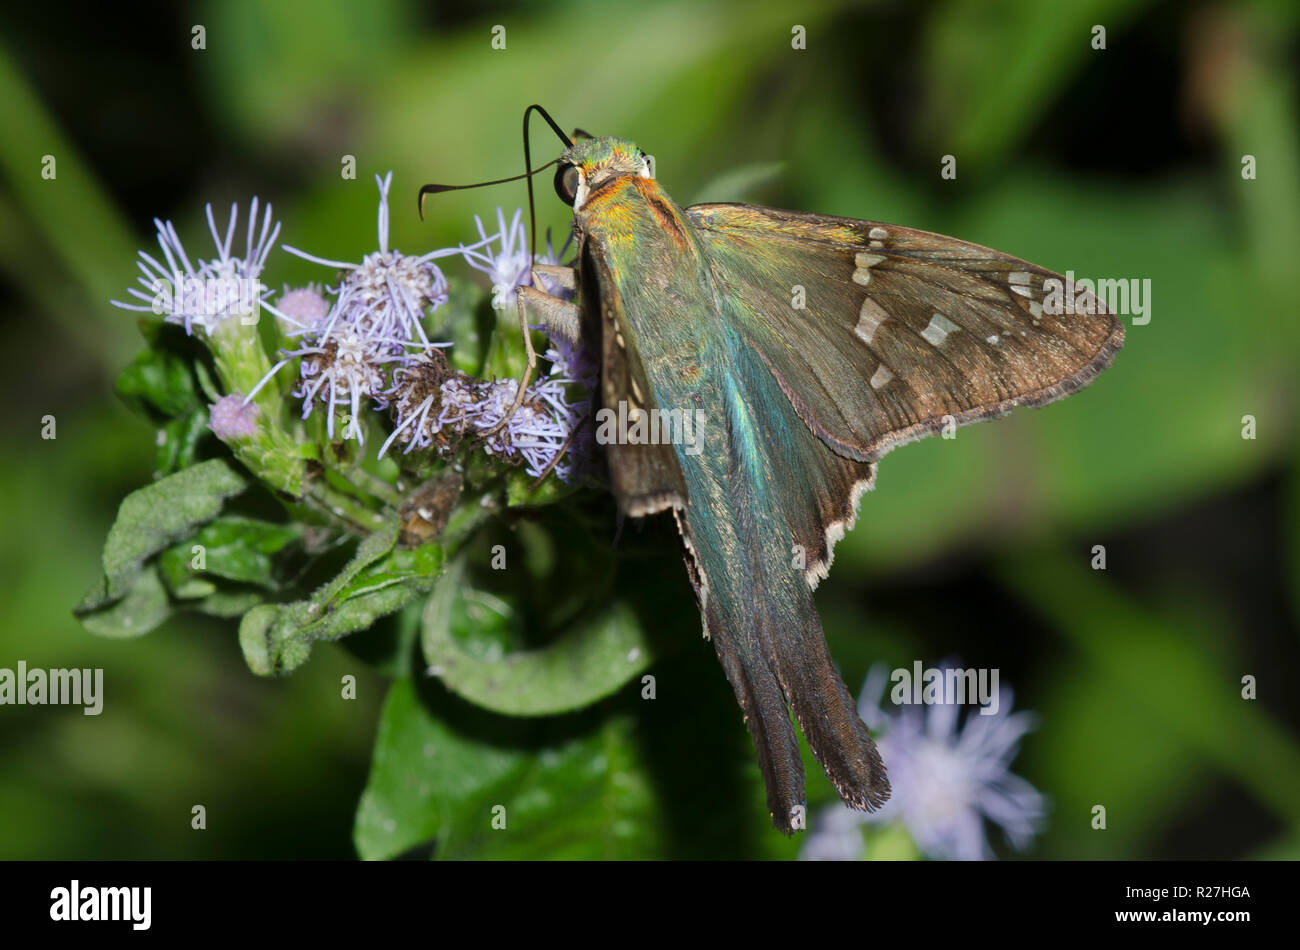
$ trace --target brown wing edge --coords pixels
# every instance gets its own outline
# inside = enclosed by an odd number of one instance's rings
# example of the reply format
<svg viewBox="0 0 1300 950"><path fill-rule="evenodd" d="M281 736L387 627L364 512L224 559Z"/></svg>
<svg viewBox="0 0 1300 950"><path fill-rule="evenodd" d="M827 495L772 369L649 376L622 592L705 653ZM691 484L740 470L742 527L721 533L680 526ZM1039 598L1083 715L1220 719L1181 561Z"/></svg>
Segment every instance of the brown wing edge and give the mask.
<svg viewBox="0 0 1300 950"><path fill-rule="evenodd" d="M765 364L801 419L830 450L843 457L872 464L870 477L853 485L841 518L828 523L825 528L824 556L813 559L806 572L808 583L814 590L828 574L834 559L834 546L855 524L861 495L874 487L875 463L895 448L937 433L944 427L944 417L925 420L902 429L889 432L866 446L857 446L835 438L818 423L807 405L773 366L764 358ZM1125 338L1125 326L1112 315L1112 331L1092 358L1072 374L1050 386L990 405L951 414L958 427L1006 415L1017 407L1039 408L1064 398L1086 387L1111 365Z"/></svg>

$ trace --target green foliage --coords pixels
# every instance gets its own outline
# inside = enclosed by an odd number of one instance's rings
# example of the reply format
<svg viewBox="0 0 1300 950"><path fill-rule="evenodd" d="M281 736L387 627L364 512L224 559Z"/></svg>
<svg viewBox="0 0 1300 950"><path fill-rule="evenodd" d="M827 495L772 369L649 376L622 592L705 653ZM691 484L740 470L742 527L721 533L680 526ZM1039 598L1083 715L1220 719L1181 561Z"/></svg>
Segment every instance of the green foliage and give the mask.
<svg viewBox="0 0 1300 950"><path fill-rule="evenodd" d="M457 561L437 583L423 613L422 649L426 662L448 689L480 707L502 714L520 716L554 715L584 708L612 693L645 669L653 654L631 607L616 600L601 605L593 615L571 623L564 634L543 648L514 652L495 660L485 660L467 653L457 642L477 632L490 634L490 624L509 624L510 605L494 598L485 602L467 581L462 563Z"/></svg>
<svg viewBox="0 0 1300 950"><path fill-rule="evenodd" d="M106 542L102 557L104 575L99 585L84 597L76 612L84 620L96 616L94 633L123 636L146 632L166 617L165 602L159 603L160 584L155 570L146 568L145 561L188 534L190 530L217 516L225 500L247 489L247 481L222 460L211 460L184 470L130 494L124 500ZM126 599L122 609L105 616L104 610ZM141 579L146 577L145 586L135 598L129 598Z"/></svg>
<svg viewBox="0 0 1300 950"><path fill-rule="evenodd" d="M312 645L317 640L333 640L370 627L376 620L395 612L422 593L427 593L442 567L443 549L431 543L412 550L394 550L399 525L393 520L361 541L356 553L340 573L306 600L283 604L261 606L247 612L240 625L239 640L250 668L261 675L291 671L306 661Z"/></svg>
<svg viewBox="0 0 1300 950"><path fill-rule="evenodd" d="M233 581L256 585L270 589L277 586L272 567L272 556L300 537L300 528L242 517L230 516L218 518L207 524L189 541L169 548L160 556L160 569L174 595L180 597L204 597L217 589L214 583L197 575L191 567L195 545L200 546L204 552L203 573Z"/></svg>
<svg viewBox="0 0 1300 950"><path fill-rule="evenodd" d="M654 857L660 844L655 823L656 798L632 739L629 719L619 715L600 720L566 718L538 721L492 719L453 703L433 689L417 690L415 682L403 678L391 687L380 722L371 774L359 806L354 836L359 855L368 859L392 857L433 841L435 858L524 859Z"/></svg>

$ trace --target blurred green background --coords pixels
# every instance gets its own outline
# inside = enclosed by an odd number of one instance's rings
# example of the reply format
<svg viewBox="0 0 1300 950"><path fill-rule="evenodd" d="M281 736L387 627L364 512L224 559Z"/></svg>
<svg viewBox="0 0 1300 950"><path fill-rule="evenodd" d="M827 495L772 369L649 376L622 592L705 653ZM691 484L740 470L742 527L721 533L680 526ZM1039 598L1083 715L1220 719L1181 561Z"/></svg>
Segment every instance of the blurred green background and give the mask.
<svg viewBox="0 0 1300 950"><path fill-rule="evenodd" d="M1298 438L1300 182L1296 87L1299 7L1292 3L997 2L893 3L436 3L316 2L160 4L129 15L113 4L9 4L0 15L0 305L3 309L0 519L0 666L104 667L104 715L57 707L0 707L0 858L347 857L387 680L343 645L323 646L290 678L261 681L245 668L232 624L186 618L133 642L92 638L70 612L98 575L98 553L121 496L150 479L153 432L112 395L113 378L141 344L131 316L108 305L133 279L135 250L152 242L151 217L170 217L195 252L204 202L272 200L290 245L352 261L374 248L374 173L394 169L393 245L414 252L470 238L473 215L523 203L523 184L441 197L424 226L413 213L416 186L517 174L521 110L538 100L565 126L633 138L657 159L657 177L679 202L732 199L896 223L957 235L1079 276L1151 279L1153 311L1096 386L1065 403L906 448L888 459L818 598L833 652L855 694L868 666L959 656L965 665L995 667L1041 720L1013 767L1052 799L1052 818L1028 855L1041 858L1300 857L1300 442ZM680 604L681 648L659 662L660 701L639 704L636 685L562 728L577 734L613 715L628 733L600 732L643 774L647 833L620 854L710 857L792 856L798 846L769 830L749 740L682 580L665 581ZM277 253L266 276L273 286L322 278L321 270ZM568 214L543 186L538 225L566 234ZM532 853L565 853L566 824ZM190 830L191 805L207 806L208 831ZM339 698L343 675L359 677L358 699ZM819 772L809 777L813 801L832 798ZM1240 698L1242 676L1258 677L1258 700ZM940 179L941 156L957 157L957 180ZM1093 805L1107 806L1108 830L1091 829ZM357 157L357 180L340 180L341 158ZM1107 547L1107 570L1089 569L1095 544ZM40 439L44 415L57 417L57 440ZM41 179L43 155L57 157L57 180ZM807 50L791 49L793 26L807 28ZM193 25L206 27L206 50L191 48ZM1258 177L1242 179L1242 156L1255 156ZM552 157L549 133L536 135L536 154ZM1092 48L1093 25L1106 27L1106 49ZM1241 438L1245 415L1256 418L1257 438ZM506 49L491 46L496 24L506 27Z"/></svg>

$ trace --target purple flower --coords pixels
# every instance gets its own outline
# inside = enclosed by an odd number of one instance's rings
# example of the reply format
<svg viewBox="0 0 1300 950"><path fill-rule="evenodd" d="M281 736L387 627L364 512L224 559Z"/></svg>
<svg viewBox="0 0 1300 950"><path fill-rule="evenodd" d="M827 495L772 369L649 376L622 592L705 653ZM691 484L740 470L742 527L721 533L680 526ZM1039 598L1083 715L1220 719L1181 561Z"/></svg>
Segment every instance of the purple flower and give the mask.
<svg viewBox="0 0 1300 950"><path fill-rule="evenodd" d="M475 215L475 223L481 239L478 244L459 249L471 267L488 275L492 283L493 305L499 308L514 308L517 289L529 281L531 270L528 239L522 219L522 208L517 208L508 225L502 208L497 208L498 231L488 236L480 216ZM536 256L537 263L558 264L558 257L551 246L548 234L547 251ZM571 294L542 277L543 285L547 292L567 299ZM563 254L568 245L567 241L559 254Z"/></svg>
<svg viewBox="0 0 1300 950"><path fill-rule="evenodd" d="M328 437L333 438L336 414L341 407L348 411L347 424L342 434L344 441L354 437L363 444L362 409L374 401L384 405L383 396L387 384L384 371L389 364L403 363L407 358L399 340L397 352L391 348L393 341L373 336L369 328L334 322L328 334L321 333L311 345L287 352L250 394L248 400L284 364L295 358L301 358L299 387L291 394L303 400L302 418L307 419L318 400L327 410L326 425Z"/></svg>
<svg viewBox="0 0 1300 950"><path fill-rule="evenodd" d="M211 204L206 205L206 216L217 253L216 257L191 263L171 222L154 218L158 242L165 265L145 251L140 251L138 265L142 275L136 281L145 289L129 288L127 293L143 303L111 301L113 305L129 310L163 315L167 322L183 325L190 335L196 326L209 334L223 321L232 316L254 316L259 306L264 305L267 292L260 282L260 274L279 234L280 225L273 221L271 205L267 205L259 233L257 226L258 198L251 200L247 238L243 256L235 256L232 252L239 207L233 203L224 239L217 229Z"/></svg>
<svg viewBox="0 0 1300 950"><path fill-rule="evenodd" d="M286 351L248 396L250 400L281 367L299 358L300 383L292 395L303 400L303 419L307 418L318 403L327 408L327 434L333 439L336 413L341 407L349 414L342 438L363 441L362 412L367 407L384 408L388 404L389 370L415 360L410 350L449 345L429 343L422 323L427 309L439 307L447 299L445 278L432 259L460 253L461 248L437 250L416 258L389 249L389 194L392 172L383 178L375 177L380 193L378 220L379 251L354 264L324 260L289 247L285 249L298 256L347 271L337 288L327 288L337 296L331 307L323 295L310 289L288 292L272 310L290 328L289 335L301 338L302 346Z"/></svg>
<svg viewBox="0 0 1300 950"><path fill-rule="evenodd" d="M464 248L461 252L471 267L488 275L491 282L494 306L513 307L516 289L527 281L531 266L527 239L522 222L522 209L517 209L508 227L502 209L497 208L498 230L492 237L488 235L479 216L475 214L475 223L482 241L473 248Z"/></svg>
<svg viewBox="0 0 1300 950"><path fill-rule="evenodd" d="M591 396L600 369L585 351L556 339L542 357L552 364L549 373L528 387L521 405L501 428L482 442L483 451L519 464L535 477L553 469L563 481L576 481L592 451ZM395 370L388 398L394 403L395 429L380 449L380 457L397 441L405 446L404 453L435 447L446 450L457 446L465 435L477 436L497 427L513 404L520 384L515 380L481 381L450 369L442 355L429 352ZM481 241L459 249L470 266L487 274L493 283L494 306L512 306L517 291L530 277L529 251L520 208L507 223L503 210L497 209L498 231L489 236L480 217L474 217ZM537 256L539 262L554 263L557 258L549 242L546 254ZM571 294L546 284L548 291L567 297Z"/></svg>
<svg viewBox="0 0 1300 950"><path fill-rule="evenodd" d="M590 349L580 343L573 345L556 336L543 357L552 364L549 374L534 386L543 402L549 405L568 433L568 448L555 470L563 481L574 482L587 472L594 453L594 420L592 408L592 395L599 380L599 365Z"/></svg>
<svg viewBox="0 0 1300 950"><path fill-rule="evenodd" d="M228 442L234 439L251 437L256 432L256 422L259 412L258 407L254 404L245 404L243 397L238 394L230 394L220 398L210 406L210 415L209 428L221 439Z"/></svg>
<svg viewBox="0 0 1300 950"><path fill-rule="evenodd" d="M310 284L305 287L285 290L276 303L276 308L284 318L289 328L319 327L331 310L331 305L317 285Z"/></svg>
<svg viewBox="0 0 1300 950"><path fill-rule="evenodd" d="M359 264L329 260L286 246L286 251L313 262L346 271L339 287L330 289L338 295L332 319L319 327L322 341L330 334L336 320L351 324L372 339L391 339L398 350L408 341L423 346L429 344L422 322L428 308L436 308L447 300L446 279L432 260L464 252L462 248L439 249L415 258L389 249L389 208L388 197L392 176L391 170L383 179L375 175L380 194L378 221L379 250L364 257Z"/></svg>
<svg viewBox="0 0 1300 950"><path fill-rule="evenodd" d="M1009 771L1021 739L1033 726L1034 716L1026 712L1011 714L1012 691L1000 690L995 714L968 716L959 728L957 705L902 706L897 713L886 714L873 699L884 693L889 674L883 665L871 668L859 699L859 714L872 730L887 730L877 743L888 770L893 794L880 810L868 815L837 804L819 815L799 856L804 860L860 858L863 850L863 824L901 822L921 852L934 859L983 860L994 857L983 830L985 819L1001 827L1016 850L1027 848L1046 813L1046 799L1025 780Z"/></svg>

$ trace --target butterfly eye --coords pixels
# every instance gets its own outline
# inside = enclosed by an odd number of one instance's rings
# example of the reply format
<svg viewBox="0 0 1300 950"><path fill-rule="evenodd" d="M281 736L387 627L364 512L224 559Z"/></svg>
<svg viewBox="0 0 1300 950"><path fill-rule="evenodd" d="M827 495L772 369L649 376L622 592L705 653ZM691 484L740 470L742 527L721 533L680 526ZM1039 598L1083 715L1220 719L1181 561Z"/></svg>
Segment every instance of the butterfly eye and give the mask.
<svg viewBox="0 0 1300 950"><path fill-rule="evenodd" d="M560 199L570 206L574 204L580 182L580 175L577 167L573 165L562 165L557 169L554 181L555 190Z"/></svg>

